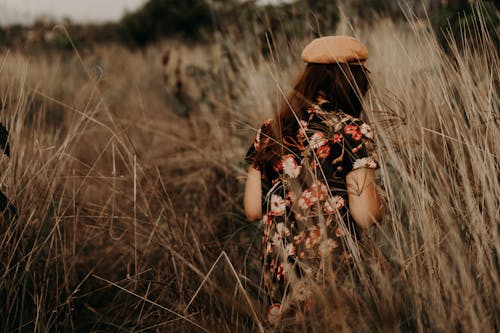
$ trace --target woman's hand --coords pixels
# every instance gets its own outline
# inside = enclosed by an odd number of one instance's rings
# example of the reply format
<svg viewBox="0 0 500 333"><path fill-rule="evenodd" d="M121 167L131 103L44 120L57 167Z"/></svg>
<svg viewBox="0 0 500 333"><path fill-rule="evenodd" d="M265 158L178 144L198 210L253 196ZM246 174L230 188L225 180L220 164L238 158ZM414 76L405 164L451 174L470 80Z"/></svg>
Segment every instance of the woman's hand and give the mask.
<svg viewBox="0 0 500 333"><path fill-rule="evenodd" d="M245 189L244 200L244 210L247 218L251 221L259 220L262 216L262 202L261 175L260 171L256 169L252 166L250 166L247 173L247 177Z"/></svg>
<svg viewBox="0 0 500 333"><path fill-rule="evenodd" d="M385 209L384 203L381 197L378 193L375 178L375 173L373 169L365 168L359 168L348 173L346 179L349 203L349 210L351 215L359 226L365 228L378 221L383 217Z"/></svg>

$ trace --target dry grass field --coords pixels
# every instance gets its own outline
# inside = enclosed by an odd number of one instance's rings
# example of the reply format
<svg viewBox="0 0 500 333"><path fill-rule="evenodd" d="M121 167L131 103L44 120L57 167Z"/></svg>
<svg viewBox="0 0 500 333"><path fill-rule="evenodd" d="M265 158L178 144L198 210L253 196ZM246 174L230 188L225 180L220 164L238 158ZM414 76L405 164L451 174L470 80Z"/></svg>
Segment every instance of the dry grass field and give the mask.
<svg viewBox="0 0 500 333"><path fill-rule="evenodd" d="M11 158L2 157L0 175L2 189L17 207L18 217L0 222L0 331L9 332L125 331L130 332L251 332L268 330L257 297L260 281L258 224L247 222L241 207L246 168L242 158L259 123L274 112L303 66L298 55L310 36L284 41L275 37L271 55L264 58L256 49L251 34L244 38L220 37L214 45L186 45L171 39L138 52L111 45L69 53L30 53L15 51L0 53L0 120L10 131ZM443 53L426 22L395 23L383 18L370 27L357 23L354 29L344 18L336 33L353 34L369 46L372 89L366 98L365 117L376 129L381 167L378 175L387 200L387 212L381 224L365 232L364 246L377 249L377 257L354 261L353 278L336 289L316 295L321 308L313 317L290 320L277 330L323 332L500 332L500 309L499 160L500 156L499 99L500 60L479 12L477 21L464 26L464 34L477 40L462 46L450 41L450 53Z"/></svg>

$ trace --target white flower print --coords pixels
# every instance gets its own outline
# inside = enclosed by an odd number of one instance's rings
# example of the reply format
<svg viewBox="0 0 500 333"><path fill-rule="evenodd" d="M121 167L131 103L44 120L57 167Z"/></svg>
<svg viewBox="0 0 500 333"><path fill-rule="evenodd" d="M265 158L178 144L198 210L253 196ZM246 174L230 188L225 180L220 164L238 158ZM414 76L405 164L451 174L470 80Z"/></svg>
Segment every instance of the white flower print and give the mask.
<svg viewBox="0 0 500 333"><path fill-rule="evenodd" d="M298 135L299 138L303 138L306 134L306 131L308 126L308 122L304 120L300 120L300 125L302 126L299 126Z"/></svg>
<svg viewBox="0 0 500 333"><path fill-rule="evenodd" d="M278 223L276 226L276 230L279 235L284 236L290 236L291 233L290 232L289 228L288 228L283 224L285 223Z"/></svg>
<svg viewBox="0 0 500 333"><path fill-rule="evenodd" d="M328 193L328 188L324 183L320 182L315 182L310 188L303 191L300 198L298 202L299 208L306 210L313 205L319 202L323 201Z"/></svg>
<svg viewBox="0 0 500 333"><path fill-rule="evenodd" d="M303 191L301 196L298 202L299 207L303 210L307 210L312 204L312 192L308 189Z"/></svg>
<svg viewBox="0 0 500 333"><path fill-rule="evenodd" d="M286 207L286 202L281 196L274 194L271 197L271 215L279 216L284 214Z"/></svg>
<svg viewBox="0 0 500 333"><path fill-rule="evenodd" d="M345 205L345 201L343 197L336 195L326 201L323 208L326 213L330 215L334 214L337 210L339 210Z"/></svg>
<svg viewBox="0 0 500 333"><path fill-rule="evenodd" d="M303 166L299 166L295 160L294 156L292 154L288 154L288 155L283 156L282 161L283 172L291 178L296 178L300 174L302 167Z"/></svg>
<svg viewBox="0 0 500 333"><path fill-rule="evenodd" d="M262 225L270 225L272 222L272 218L268 214L264 214L262 217L261 222Z"/></svg>
<svg viewBox="0 0 500 333"><path fill-rule="evenodd" d="M360 126L360 130L363 135L368 138L371 139L374 137L373 132L371 128L368 124L364 123Z"/></svg>
<svg viewBox="0 0 500 333"><path fill-rule="evenodd" d="M309 234L305 241L305 247L307 248L311 248L316 245L319 241L321 236L321 230L318 228L316 227L312 229Z"/></svg>
<svg viewBox="0 0 500 333"><path fill-rule="evenodd" d="M325 239L327 240L322 241L318 247L318 252L321 257L324 257L329 255L334 251L332 250L336 248L339 246L338 242L332 239Z"/></svg>
<svg viewBox="0 0 500 333"><path fill-rule="evenodd" d="M288 256L291 256L296 254L296 247L291 243L290 243L286 245L286 251Z"/></svg>
<svg viewBox="0 0 500 333"><path fill-rule="evenodd" d="M366 168L370 168L374 169L377 167L377 163L374 158L373 156L370 156L359 159L356 159L353 164L352 170L365 167Z"/></svg>
<svg viewBox="0 0 500 333"><path fill-rule="evenodd" d="M311 148L316 149L326 144L328 141L322 132L315 132L309 139L309 144Z"/></svg>
<svg viewBox="0 0 500 333"><path fill-rule="evenodd" d="M326 196L328 193L328 187L322 182L315 182L311 187L311 189L313 196L314 203L325 200Z"/></svg>

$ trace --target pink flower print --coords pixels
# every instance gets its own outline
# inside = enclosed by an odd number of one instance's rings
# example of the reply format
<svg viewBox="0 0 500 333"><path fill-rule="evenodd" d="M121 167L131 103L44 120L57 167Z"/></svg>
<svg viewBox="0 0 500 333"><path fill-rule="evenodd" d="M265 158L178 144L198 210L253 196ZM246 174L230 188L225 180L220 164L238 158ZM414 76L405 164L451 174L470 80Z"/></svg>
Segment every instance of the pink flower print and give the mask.
<svg viewBox="0 0 500 333"><path fill-rule="evenodd" d="M321 108L317 105L316 104L312 104L307 110L308 113L313 113L317 114L321 112Z"/></svg>
<svg viewBox="0 0 500 333"><path fill-rule="evenodd" d="M273 252L272 248L272 244L271 242L267 242L266 247L266 252L267 254L271 254Z"/></svg>
<svg viewBox="0 0 500 333"><path fill-rule="evenodd" d="M335 206L330 203L330 200L327 200L324 205L323 208L323 209L327 214L331 215L335 213Z"/></svg>
<svg viewBox="0 0 500 333"><path fill-rule="evenodd" d="M285 211L286 207L286 202L281 196L273 194L271 197L271 212L270 210L271 215L278 216L283 215Z"/></svg>
<svg viewBox="0 0 500 333"><path fill-rule="evenodd" d="M347 134L351 134L357 131L358 131L358 127L356 125L350 124L352 125L348 125L344 127L344 132Z"/></svg>
<svg viewBox="0 0 500 333"><path fill-rule="evenodd" d="M312 159L310 163L310 167L311 171L315 171L316 170L318 166L318 161L317 163L316 159Z"/></svg>
<svg viewBox="0 0 500 333"><path fill-rule="evenodd" d="M359 131L357 131L352 134L352 138L357 141L359 141L362 137L362 133Z"/></svg>
<svg viewBox="0 0 500 333"><path fill-rule="evenodd" d="M337 227L335 231L335 235L338 237L344 236L342 235L344 234L340 227Z"/></svg>
<svg viewBox="0 0 500 333"><path fill-rule="evenodd" d="M291 178L297 178L300 173L302 168L303 167L298 165L293 155L292 154L288 154L288 155L283 156L282 161L283 172Z"/></svg>
<svg viewBox="0 0 500 333"><path fill-rule="evenodd" d="M273 162L273 170L278 173L283 169L282 161L280 160L276 160L274 161Z"/></svg>
<svg viewBox="0 0 500 333"><path fill-rule="evenodd" d="M353 125L352 124L344 127L344 131L346 134L350 134L355 141L359 140L362 138L362 134L358 127L359 126Z"/></svg>
<svg viewBox="0 0 500 333"><path fill-rule="evenodd" d="M278 281L280 281L284 274L284 267L281 263L278 267L276 275Z"/></svg>
<svg viewBox="0 0 500 333"><path fill-rule="evenodd" d="M271 259L270 266L269 264L270 273L272 274L274 272L275 268L275 259Z"/></svg>
<svg viewBox="0 0 500 333"><path fill-rule="evenodd" d="M309 143L311 148L316 149L324 145L329 141L327 140L326 140L323 133L321 132L315 132L309 139Z"/></svg>
<svg viewBox="0 0 500 333"><path fill-rule="evenodd" d="M339 210L345 205L345 201L343 197L337 195L333 197L328 199L325 203L323 207L324 211L328 214L330 215L334 214L337 210Z"/></svg>
<svg viewBox="0 0 500 333"><path fill-rule="evenodd" d="M312 197L313 203L317 203L317 202L325 200L326 196L328 193L328 187L322 182L315 182L311 187L312 192L313 196Z"/></svg>
<svg viewBox="0 0 500 333"><path fill-rule="evenodd" d="M300 198L298 202L299 208L306 210L314 204L324 200L327 193L328 193L328 189L324 183L318 182L313 184L310 188L303 191Z"/></svg>
<svg viewBox="0 0 500 333"><path fill-rule="evenodd" d="M342 134L336 133L338 134L335 134L332 138L333 143L340 143L342 140L342 136L343 138Z"/></svg>
<svg viewBox="0 0 500 333"><path fill-rule="evenodd" d="M288 256L292 256L296 254L296 250L295 246L291 243L290 243L286 245L286 251Z"/></svg>
<svg viewBox="0 0 500 333"><path fill-rule="evenodd" d="M317 153L318 158L325 158L329 156L330 154L330 147L328 145L324 145L318 148L316 153Z"/></svg>

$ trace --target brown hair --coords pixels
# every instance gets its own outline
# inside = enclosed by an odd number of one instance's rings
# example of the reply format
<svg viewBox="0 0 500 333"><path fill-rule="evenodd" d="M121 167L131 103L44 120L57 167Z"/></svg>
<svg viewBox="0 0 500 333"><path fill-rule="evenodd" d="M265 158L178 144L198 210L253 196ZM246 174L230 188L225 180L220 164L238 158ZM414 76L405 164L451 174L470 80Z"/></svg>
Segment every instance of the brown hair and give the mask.
<svg viewBox="0 0 500 333"><path fill-rule="evenodd" d="M299 125L297 119L301 119L303 114L312 102L320 95L327 99L332 104L334 109L340 109L345 113L356 117L360 116L362 108L362 98L368 90L369 82L366 69L361 65L352 65L343 63L325 64L308 63L304 71L297 81L289 97L283 100L279 111L273 120L270 133L267 133L269 140L265 140L266 144L256 153L255 164L260 166L264 163L271 161L274 157L282 155L282 138L292 135L297 131Z"/></svg>

